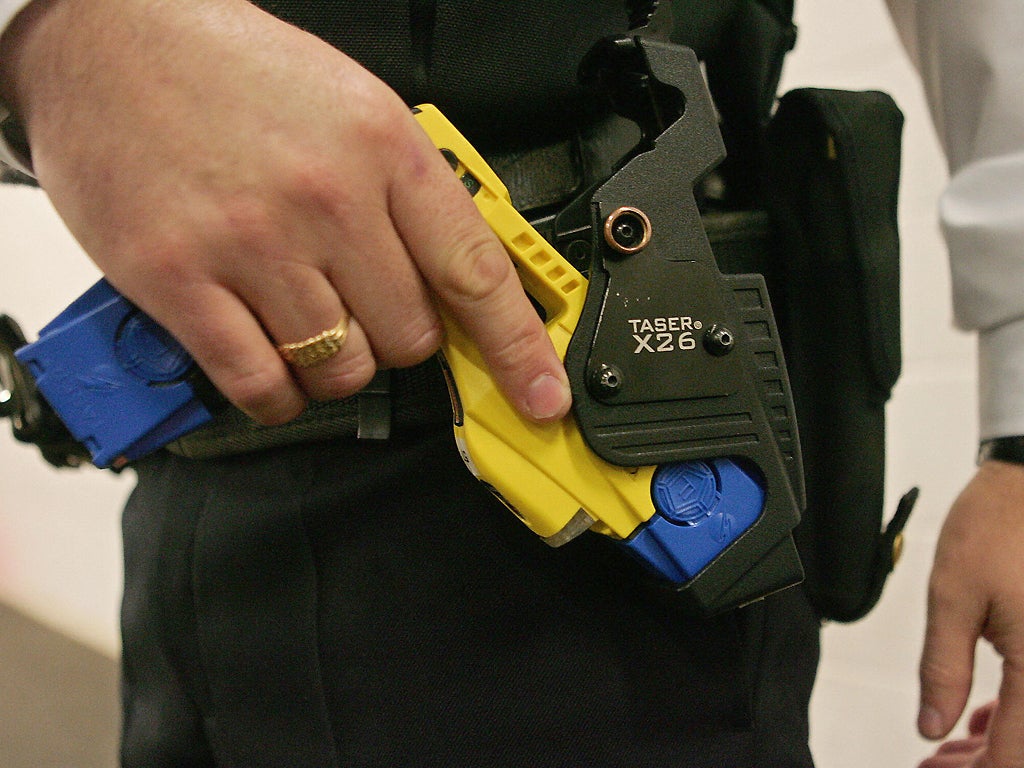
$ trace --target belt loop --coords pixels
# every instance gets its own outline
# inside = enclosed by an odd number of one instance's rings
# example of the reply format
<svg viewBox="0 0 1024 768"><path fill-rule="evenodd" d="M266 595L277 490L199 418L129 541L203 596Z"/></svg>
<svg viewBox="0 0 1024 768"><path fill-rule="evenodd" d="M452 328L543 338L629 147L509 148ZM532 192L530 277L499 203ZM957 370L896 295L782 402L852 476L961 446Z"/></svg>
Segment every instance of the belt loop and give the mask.
<svg viewBox="0 0 1024 768"><path fill-rule="evenodd" d="M357 394L358 411L357 416L357 439L386 440L390 436L392 415L391 414L391 370L379 370L369 384Z"/></svg>

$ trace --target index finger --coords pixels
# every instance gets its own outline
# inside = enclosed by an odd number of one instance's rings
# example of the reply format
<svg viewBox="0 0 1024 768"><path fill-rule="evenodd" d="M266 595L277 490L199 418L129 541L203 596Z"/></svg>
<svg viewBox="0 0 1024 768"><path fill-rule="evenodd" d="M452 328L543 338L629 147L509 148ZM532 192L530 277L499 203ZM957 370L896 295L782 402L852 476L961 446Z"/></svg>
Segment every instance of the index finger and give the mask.
<svg viewBox="0 0 1024 768"><path fill-rule="evenodd" d="M972 685L975 647L981 634L984 618L984 607L970 597L957 573L950 573L944 560L937 558L929 585L927 620L925 639L920 661L921 705L918 722L919 731L928 739L937 739L946 735L958 720L966 704Z"/></svg>
<svg viewBox="0 0 1024 768"><path fill-rule="evenodd" d="M541 320L524 291L507 252L477 210L473 202L441 156L425 137L422 143L410 148L413 171L404 183L393 184L390 200L395 226L435 295L477 346L495 379L518 413L540 422L564 417L571 400L567 375Z"/></svg>

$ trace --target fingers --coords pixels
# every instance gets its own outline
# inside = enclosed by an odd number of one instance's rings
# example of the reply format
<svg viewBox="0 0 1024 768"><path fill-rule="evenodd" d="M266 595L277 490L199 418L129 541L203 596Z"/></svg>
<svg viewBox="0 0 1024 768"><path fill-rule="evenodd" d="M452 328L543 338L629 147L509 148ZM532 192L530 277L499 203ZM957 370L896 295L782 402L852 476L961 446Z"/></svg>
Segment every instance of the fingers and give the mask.
<svg viewBox="0 0 1024 768"><path fill-rule="evenodd" d="M979 707L972 712L969 720L968 731L971 736L978 736L983 735L988 731L992 716L998 705L998 698Z"/></svg>
<svg viewBox="0 0 1024 768"><path fill-rule="evenodd" d="M920 667L921 703L918 718L918 729L923 736L930 739L942 738L951 730L963 711L971 688L975 645L981 633L984 617L976 612L976 602L963 597L959 579L955 573L951 573L937 560L929 591L927 628Z"/></svg>
<svg viewBox="0 0 1024 768"><path fill-rule="evenodd" d="M377 367L401 367L421 362L438 348L442 333L435 298L465 329L478 346L497 383L521 414L539 420L558 418L566 413L570 402L567 377L537 313L525 295L509 257L437 151L425 140L417 154L427 169L419 180L403 174L388 196L366 183L355 197L320 178L291 186L301 198L313 200L329 216L309 219L272 245L248 248L250 257L228 276L276 346L306 341L348 319L348 335L337 354L311 367L292 366L291 374L302 392L319 400L351 395L368 382ZM247 410L265 421L265 399L249 398Z"/></svg>
<svg viewBox="0 0 1024 768"><path fill-rule="evenodd" d="M975 709L970 716L967 737L947 741L940 744L934 754L920 763L917 768L967 768L978 765L978 761L984 756L988 740L987 730L998 701L996 700Z"/></svg>
<svg viewBox="0 0 1024 768"><path fill-rule="evenodd" d="M192 289L191 310L188 314L162 312L163 305L155 305L154 318L168 329L191 353L196 362L209 377L216 388L238 407L261 422L272 424L284 423L302 412L306 398L249 308L230 291L218 286L211 285Z"/></svg>
<svg viewBox="0 0 1024 768"><path fill-rule="evenodd" d="M918 768L965 768L976 766L985 753L988 742L987 730L998 701L996 700L975 709L969 718L968 734L966 738L950 740L940 744L935 753L920 763Z"/></svg>
<svg viewBox="0 0 1024 768"><path fill-rule="evenodd" d="M343 312L337 323L301 340L277 345L278 352L291 369L292 373L306 394L317 400L326 400L348 396L358 391L370 381L377 367L367 339L357 320Z"/></svg>
<svg viewBox="0 0 1024 768"><path fill-rule="evenodd" d="M337 219L338 230L331 241L338 244L336 258L328 260L324 267L327 276L363 329L378 363L383 367L407 367L423 361L437 350L443 335L439 315L423 279L395 230L395 226L386 208L363 205L354 211L350 209Z"/></svg>
<svg viewBox="0 0 1024 768"><path fill-rule="evenodd" d="M1016 660L1005 658L1003 664L1003 675L1000 688L999 705L991 713L987 734L988 740L985 754L979 765L989 768L1015 768L1024 765L1024 672Z"/></svg>
<svg viewBox="0 0 1024 768"><path fill-rule="evenodd" d="M264 332L286 364L299 387L311 399L325 400L350 395L362 388L375 374L377 363L368 339L360 323L343 302L336 288L319 269L306 264L288 263L254 275L246 286L250 308L261 321ZM265 273L276 272L276 276Z"/></svg>
<svg viewBox="0 0 1024 768"><path fill-rule="evenodd" d="M115 4L126 16L119 24L66 25L37 48L48 72L82 65L88 90L66 88L59 77L37 96L48 108L29 123L37 171L69 227L114 285L174 334L227 397L260 420L274 423L299 412L304 397L331 398L352 394L377 368L411 365L433 353L441 339L440 309L448 312L478 346L497 383L520 413L539 419L559 418L570 407L566 373L504 250L446 164L394 92L339 51L245 3L232 4L232 14L213 13L202 25L173 2L141 11L132 3ZM334 356L308 368L286 366L274 347L307 340L349 318L347 341ZM65 115L75 115L75 136L64 135ZM199 284L206 297L198 302L189 287ZM64 39L65 32L75 45L42 45ZM133 78L120 76L131 61ZM60 68L49 56L60 49Z"/></svg>
<svg viewBox="0 0 1024 768"><path fill-rule="evenodd" d="M1024 752L1021 748L1021 733L1011 728L1008 736L996 732L1001 726L999 719L999 699L980 707L970 714L967 738L952 740L942 743L933 755L921 762L917 768L1017 768L1024 764ZM1007 713L1006 725L1016 722L1012 713ZM1008 678L1004 677L1003 691L1010 692L1006 682Z"/></svg>
<svg viewBox="0 0 1024 768"><path fill-rule="evenodd" d="M476 343L495 380L518 413L538 421L558 419L567 412L571 402L567 376L538 315L525 294L508 254L478 213L472 200L426 137L410 149L410 168L405 172L416 182L391 189L391 207L399 232L424 277L443 306Z"/></svg>
<svg viewBox="0 0 1024 768"><path fill-rule="evenodd" d="M970 685L973 648L979 638L987 639L1004 660L998 705L979 712L969 724L972 735L984 730L987 741L984 752L970 764L976 768L1018 768L1024 765L1024 593L1024 525L1019 514L1024 505L1024 471L1016 466L989 461L983 463L950 510L939 538L929 591L929 618L922 662L922 734L933 737L944 735L961 711Z"/></svg>
<svg viewBox="0 0 1024 768"><path fill-rule="evenodd" d="M941 745L933 755L919 763L918 768L968 768L975 765L975 761L984 754L985 742L983 737L970 737L966 739L947 742Z"/></svg>

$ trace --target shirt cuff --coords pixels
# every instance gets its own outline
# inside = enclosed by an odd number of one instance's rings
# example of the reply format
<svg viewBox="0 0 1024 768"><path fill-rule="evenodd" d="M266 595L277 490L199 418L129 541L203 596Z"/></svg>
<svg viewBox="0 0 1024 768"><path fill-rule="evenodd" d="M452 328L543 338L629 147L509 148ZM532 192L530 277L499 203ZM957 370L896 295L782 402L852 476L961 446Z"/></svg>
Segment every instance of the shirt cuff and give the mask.
<svg viewBox="0 0 1024 768"><path fill-rule="evenodd" d="M979 358L979 423L981 440L1005 436L1024 435L1024 340L1024 318L979 332L978 354Z"/></svg>
<svg viewBox="0 0 1024 768"><path fill-rule="evenodd" d="M9 166L32 176L31 161L28 155L26 146L17 146L22 143L10 140L12 136L21 136L20 127L12 126L13 118L8 107L0 100L0 163ZM0 0L0 36L4 32L19 12L28 5L31 0Z"/></svg>

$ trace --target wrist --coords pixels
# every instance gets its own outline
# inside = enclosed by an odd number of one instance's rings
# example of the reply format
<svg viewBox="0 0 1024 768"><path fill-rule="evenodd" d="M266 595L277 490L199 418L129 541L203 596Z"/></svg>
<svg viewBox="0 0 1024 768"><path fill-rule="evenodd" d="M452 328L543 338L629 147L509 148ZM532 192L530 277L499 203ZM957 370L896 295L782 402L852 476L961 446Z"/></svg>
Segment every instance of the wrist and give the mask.
<svg viewBox="0 0 1024 768"><path fill-rule="evenodd" d="M53 5L52 0L0 0L0 100L12 114L22 115L23 107L23 92L33 79L26 69L27 51L31 45L36 29L40 26L39 22L46 16L49 6Z"/></svg>
<svg viewBox="0 0 1024 768"><path fill-rule="evenodd" d="M32 0L0 0L0 37L2 37L13 21Z"/></svg>
<svg viewBox="0 0 1024 768"><path fill-rule="evenodd" d="M18 45L13 40L17 32L8 32L15 24L15 20L20 18L31 0L0 0L0 163L29 174L31 163L22 125L13 107L13 67L8 64L14 57L13 49Z"/></svg>
<svg viewBox="0 0 1024 768"><path fill-rule="evenodd" d="M1024 465L1024 436L1004 436L985 440L980 443L978 455L978 464L988 460L993 460L1016 464Z"/></svg>

